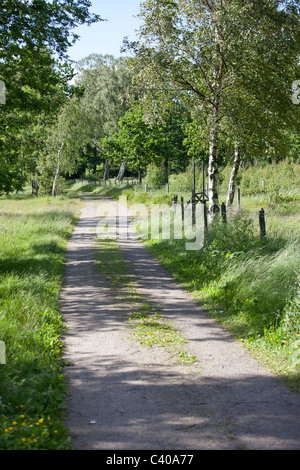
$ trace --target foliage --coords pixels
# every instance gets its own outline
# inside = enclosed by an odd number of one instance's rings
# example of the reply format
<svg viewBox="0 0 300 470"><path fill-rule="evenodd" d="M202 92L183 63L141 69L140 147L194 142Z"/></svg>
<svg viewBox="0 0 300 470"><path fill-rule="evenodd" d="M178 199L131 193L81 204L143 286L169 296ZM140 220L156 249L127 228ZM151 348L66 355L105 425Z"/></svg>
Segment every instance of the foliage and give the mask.
<svg viewBox="0 0 300 470"><path fill-rule="evenodd" d="M265 195L266 201L270 204L278 204L295 200L299 200L300 196L300 165L286 159L277 163L261 165L258 164L245 166L240 169L239 179L238 183L241 190L241 195L253 195L260 194ZM220 187L220 191L225 192L228 179L229 167L222 169L223 178L223 182Z"/></svg>
<svg viewBox="0 0 300 470"><path fill-rule="evenodd" d="M295 4L292 10L289 2L282 2L280 11L276 1L258 0L254 2L219 1L211 2L202 1L196 2L185 1L175 2L156 0L145 0L141 6L141 15L143 22L140 31L140 41L126 45L134 54L134 63L141 79L151 90L159 83L171 83L181 99L185 99L195 114L200 116L201 124L206 123L202 133L207 136L207 151L209 155L209 201L211 216L216 215L219 207L217 184L217 174L218 170L217 151L221 140L229 140L232 147L237 142L244 148L246 153L262 150L272 153L273 147L282 141L282 127L287 125L292 126L300 121L294 117L298 110L291 105L291 84L299 71L298 64L299 47L298 40L299 18L299 9ZM201 146L193 145L194 155L202 151Z"/></svg>
<svg viewBox="0 0 300 470"><path fill-rule="evenodd" d="M72 69L66 58L66 51L69 46L78 36L72 32L73 28L80 24L100 21L100 17L89 12L91 2L87 0L49 2L45 0L26 0L19 2L12 0L3 0L1 4L0 19L0 80L5 83L6 93L6 101L0 110L0 153L1 157L0 178L0 193L21 189L30 177L30 173L34 173L37 159L36 147L41 147L45 138L47 126L60 107L72 93L72 87L68 84L73 75Z"/></svg>
<svg viewBox="0 0 300 470"><path fill-rule="evenodd" d="M183 143L185 135L185 127L189 118L186 111L181 107L174 106L167 109L158 117L148 116L143 103L138 101L133 104L119 121L119 130L111 139L104 139L105 148L109 157L120 163L121 159L124 159L129 168L137 168L139 172L146 169L147 166L152 163L157 165L164 166L164 173L167 181L169 168L179 169L185 166L186 152Z"/></svg>
<svg viewBox="0 0 300 470"><path fill-rule="evenodd" d="M106 158L104 151L103 141L112 137L119 128L119 120L124 114L129 107L129 92L131 84L131 72L126 65L126 60L122 58L115 58L109 55L93 54L83 59L76 64L77 69L76 84L84 90L80 100L80 105L85 113L80 124L85 128L86 136L86 141L82 153L82 159L86 167L90 167L95 173L99 164Z"/></svg>
<svg viewBox="0 0 300 470"><path fill-rule="evenodd" d="M71 174L75 172L79 164L80 154L80 148L84 145L86 137L85 127L81 125L85 114L80 105L78 97L74 96L62 108L57 120L48 130L48 135L46 140L44 153L41 154L37 170L41 187L46 193L52 191L53 196L57 194L57 183L60 175Z"/></svg>
<svg viewBox="0 0 300 470"><path fill-rule="evenodd" d="M5 64L5 70L0 69L0 77L4 79L7 87L6 102L0 109L0 120L1 124L0 137L1 166L0 171L0 192L9 192L15 189L21 189L35 171L38 157L38 149L43 146L47 126L65 100L70 90L68 84L71 74L69 67L59 67L47 51L43 50L30 55L24 64L21 59L15 59L16 64ZM9 76L5 77L6 71Z"/></svg>
<svg viewBox="0 0 300 470"><path fill-rule="evenodd" d="M91 1L87 0L70 0L51 2L44 0L22 0L22 2L17 2L14 0L3 0L1 5L0 20L1 27L0 34L0 40L1 58L8 56L19 55L24 48L31 52L43 48L46 44L60 55L66 54L68 47L73 44L76 39L78 39L78 35L73 32L75 27L85 23L90 24L102 20L98 15L90 14Z"/></svg>
<svg viewBox="0 0 300 470"><path fill-rule="evenodd" d="M164 169L165 168L159 167L153 163L147 166L147 170L146 177L143 181L150 186L152 188L156 188L160 186L165 185L167 181L167 176Z"/></svg>

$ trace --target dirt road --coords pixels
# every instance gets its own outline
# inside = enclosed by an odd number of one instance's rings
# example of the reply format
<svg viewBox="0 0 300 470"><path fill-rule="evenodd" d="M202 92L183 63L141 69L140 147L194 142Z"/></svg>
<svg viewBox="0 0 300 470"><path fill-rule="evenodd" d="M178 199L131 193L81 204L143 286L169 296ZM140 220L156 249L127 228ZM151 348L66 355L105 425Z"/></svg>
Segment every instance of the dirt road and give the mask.
<svg viewBox="0 0 300 470"><path fill-rule="evenodd" d="M188 368L173 364L162 349L146 348L128 337L126 308L117 301L95 263L97 208L104 201L100 198L87 198L80 220L68 244L64 284L61 296L61 309L67 328L65 339L66 351L65 358L72 364L65 370L70 396L67 403L67 425L70 430L73 449L94 450L208 450L259 449L263 450L284 449L300 449L300 396L289 391L267 370L258 364L240 344L236 342L216 323L207 317L188 294L174 282L170 276L139 242L133 239L122 240L120 244L143 293L160 304L162 315L173 323L188 341L188 350L198 358L198 373L191 372Z"/></svg>

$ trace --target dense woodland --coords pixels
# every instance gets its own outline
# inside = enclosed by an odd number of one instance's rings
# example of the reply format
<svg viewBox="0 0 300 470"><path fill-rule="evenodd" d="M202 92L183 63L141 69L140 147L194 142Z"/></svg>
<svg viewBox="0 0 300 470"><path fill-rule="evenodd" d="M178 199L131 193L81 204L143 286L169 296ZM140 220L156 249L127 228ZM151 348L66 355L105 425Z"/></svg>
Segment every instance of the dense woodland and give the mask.
<svg viewBox="0 0 300 470"><path fill-rule="evenodd" d="M228 184L228 206L232 203L239 166L252 161L270 163L288 158L298 162L300 145L298 93L300 33L300 7L298 1L257 0L253 1L235 0L148 0L141 2L140 15L143 21L139 33L139 41L131 44L125 37L120 58L95 54L75 64L68 59L68 48L77 38L73 32L79 24L103 21L100 17L90 12L91 2L85 0L48 2L44 0L23 1L3 0L0 14L0 80L5 84L6 96L5 105L0 105L0 154L0 193L8 193L22 190L29 181L37 180L41 193L58 194L62 179L91 174L101 179L117 175L124 161L126 175L135 175L141 180L150 164L159 166L166 182L170 174L186 170L192 160L205 163L208 169L209 209L212 216L219 212L218 181L218 168L231 164L232 171Z"/></svg>

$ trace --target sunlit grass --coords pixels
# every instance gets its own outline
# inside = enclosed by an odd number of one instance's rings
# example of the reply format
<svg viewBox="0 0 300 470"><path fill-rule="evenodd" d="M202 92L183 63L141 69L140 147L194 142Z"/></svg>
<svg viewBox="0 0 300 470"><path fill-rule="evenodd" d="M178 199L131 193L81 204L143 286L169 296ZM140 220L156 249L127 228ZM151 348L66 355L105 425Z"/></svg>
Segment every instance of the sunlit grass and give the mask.
<svg viewBox="0 0 300 470"><path fill-rule="evenodd" d="M59 307L59 296L63 274L65 248L69 237L77 220L78 201L61 198L35 198L27 197L23 199L19 198L0 198L0 340L4 342L6 347L6 363L0 366L0 449L54 449L67 448L68 438L62 420L64 385L61 334L64 328Z"/></svg>

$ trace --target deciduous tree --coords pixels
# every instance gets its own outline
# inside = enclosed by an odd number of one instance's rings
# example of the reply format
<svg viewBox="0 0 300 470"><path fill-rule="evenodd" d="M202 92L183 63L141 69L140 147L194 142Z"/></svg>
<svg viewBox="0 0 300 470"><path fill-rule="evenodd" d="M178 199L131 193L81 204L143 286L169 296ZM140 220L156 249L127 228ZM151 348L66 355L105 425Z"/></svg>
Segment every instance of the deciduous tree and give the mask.
<svg viewBox="0 0 300 470"><path fill-rule="evenodd" d="M132 51L142 76L170 83L184 94L194 108L208 115L208 141L209 163L208 169L209 187L209 207L212 218L219 212L219 205L217 183L218 163L217 156L221 123L225 116L230 117L232 100L231 90L239 89L254 93L256 99L262 99L261 107L265 105L267 111L273 110L284 103L285 108L290 104L289 91L290 84L286 79L295 68L298 54L299 26L299 9L298 2L285 1L257 0L250 2L243 0L146 0L142 3L140 16L144 20L140 30L140 41L126 45ZM286 71L284 79L280 78L282 70ZM277 95L281 80L280 96Z"/></svg>

